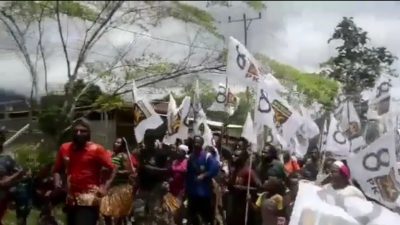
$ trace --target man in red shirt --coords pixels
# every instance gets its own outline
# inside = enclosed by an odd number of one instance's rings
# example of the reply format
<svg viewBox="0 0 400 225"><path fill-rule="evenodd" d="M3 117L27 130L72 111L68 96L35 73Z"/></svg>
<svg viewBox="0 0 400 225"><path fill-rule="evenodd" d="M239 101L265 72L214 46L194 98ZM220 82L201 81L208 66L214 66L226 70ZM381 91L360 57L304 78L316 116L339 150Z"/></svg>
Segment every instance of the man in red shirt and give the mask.
<svg viewBox="0 0 400 225"><path fill-rule="evenodd" d="M65 173L67 177L66 185L68 194L67 201L67 225L96 225L99 213L99 197L104 196L116 174L116 170L113 164L110 156L104 148L104 147L96 143L90 142L90 127L88 122L84 119L80 119L73 124L73 141L64 144L60 147L53 170L55 186L57 188L62 188L61 174ZM111 175L104 184L101 181L101 171L104 167L112 171Z"/></svg>

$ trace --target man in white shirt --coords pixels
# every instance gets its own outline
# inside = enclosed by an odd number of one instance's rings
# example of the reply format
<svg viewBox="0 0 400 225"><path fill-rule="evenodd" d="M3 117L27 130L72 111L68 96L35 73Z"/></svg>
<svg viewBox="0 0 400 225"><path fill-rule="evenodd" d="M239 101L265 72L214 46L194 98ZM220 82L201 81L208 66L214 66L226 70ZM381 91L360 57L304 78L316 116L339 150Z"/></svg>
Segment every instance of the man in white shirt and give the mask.
<svg viewBox="0 0 400 225"><path fill-rule="evenodd" d="M330 189L335 190L335 192L345 197L350 196L358 197L364 199L366 199L362 192L357 188L355 186L351 185L350 178L350 171L348 167L341 161L335 161L332 166L330 173L330 183L327 184L322 187L325 189Z"/></svg>

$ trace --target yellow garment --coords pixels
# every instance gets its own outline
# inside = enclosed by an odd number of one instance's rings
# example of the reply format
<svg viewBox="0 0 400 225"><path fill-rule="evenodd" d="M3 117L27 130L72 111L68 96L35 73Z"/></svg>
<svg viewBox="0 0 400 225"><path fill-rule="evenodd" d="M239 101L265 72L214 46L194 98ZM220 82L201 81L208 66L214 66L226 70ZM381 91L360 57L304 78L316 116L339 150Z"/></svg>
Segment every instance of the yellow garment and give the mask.
<svg viewBox="0 0 400 225"><path fill-rule="evenodd" d="M281 195L277 194L268 199L269 200L271 200L276 204L277 210L282 210L283 208L283 197ZM258 198L256 202L256 206L260 208L264 202L265 198L264 197L266 193L267 192L263 192Z"/></svg>
<svg viewBox="0 0 400 225"><path fill-rule="evenodd" d="M267 193L265 192L264 192L260 194L257 199L256 203L255 203L258 208L260 208L263 202L265 194Z"/></svg>
<svg viewBox="0 0 400 225"><path fill-rule="evenodd" d="M102 198L100 206L100 211L102 215L117 218L128 216L130 214L133 207L133 187L128 184L122 184L124 185L119 185L111 188L108 194Z"/></svg>
<svg viewBox="0 0 400 225"><path fill-rule="evenodd" d="M181 202L178 198L174 197L171 193L167 193L163 198L163 208L167 210L167 211L173 215L174 215L181 206Z"/></svg>

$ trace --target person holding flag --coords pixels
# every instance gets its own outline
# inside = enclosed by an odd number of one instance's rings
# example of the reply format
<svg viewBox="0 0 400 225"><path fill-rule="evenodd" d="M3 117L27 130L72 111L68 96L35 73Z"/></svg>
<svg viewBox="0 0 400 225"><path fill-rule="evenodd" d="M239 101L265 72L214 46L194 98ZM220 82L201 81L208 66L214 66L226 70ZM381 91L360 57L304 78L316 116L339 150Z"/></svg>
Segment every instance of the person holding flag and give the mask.
<svg viewBox="0 0 400 225"><path fill-rule="evenodd" d="M228 216L227 225L241 225L245 223L243 219L246 214L246 203L248 200L251 201L256 199L256 192L261 185L261 182L254 170L250 166L250 156L248 150L250 147L248 142L245 138L241 138L238 145L240 147L235 150L233 156L232 168L232 172L228 186L231 198L231 209ZM252 207L250 205L248 212L248 224L254 224L256 215ZM248 199L247 193L249 188L252 197ZM250 180L250 187L248 187L248 180Z"/></svg>

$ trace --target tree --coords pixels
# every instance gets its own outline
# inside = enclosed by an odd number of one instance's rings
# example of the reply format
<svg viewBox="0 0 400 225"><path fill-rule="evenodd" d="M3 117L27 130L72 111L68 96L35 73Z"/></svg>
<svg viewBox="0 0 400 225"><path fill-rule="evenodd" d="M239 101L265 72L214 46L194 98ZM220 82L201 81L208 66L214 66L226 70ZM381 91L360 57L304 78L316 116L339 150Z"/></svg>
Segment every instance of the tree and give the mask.
<svg viewBox="0 0 400 225"><path fill-rule="evenodd" d="M203 109L206 109L211 106L215 99L216 90L214 89L213 84L211 80L202 79L199 77L197 77L199 83L200 95L200 99ZM195 83L193 82L185 85L180 93L176 93L172 92L171 93L174 98L175 99L178 106L180 105L185 96L187 96L194 97ZM157 100L160 101L169 101L169 94L168 94L163 97Z"/></svg>
<svg viewBox="0 0 400 225"><path fill-rule="evenodd" d="M59 50L63 53L67 67L65 74L67 81L62 111L66 113L65 121L70 122L73 118L74 112L82 96L89 90L92 85L101 80L114 84L107 94L97 100L91 107L110 100L116 101L116 104L108 104L106 108L120 105L119 95L129 92L129 87L133 79L138 83L138 88L149 86L162 81L173 80L183 76L196 74L201 72L212 73L224 71L223 53L214 50L209 48L196 46L196 37L188 42L188 56L177 63L172 63L167 60L158 58L151 55L145 54L137 59L127 58L127 53L132 49L134 42L128 46L116 50L116 56L106 63L102 62L88 63L87 59L96 43L103 38L106 33L114 29L123 29L119 26L135 24L145 30L158 25L165 18L174 18L196 26L199 33L209 33L218 38L222 38L217 30L213 16L205 10L178 1L170 2L137 1L133 2L115 1L96 2L33 1L29 2L6 2L0 9L0 20L5 27L10 37L14 40L32 79L32 99L38 96L37 85L39 66L42 63L47 78L46 52L44 48L46 44L42 43L43 37L51 34L45 30L42 24L45 20L55 22L58 30L58 37L61 44ZM69 45L67 31L63 24L69 20L84 28L80 47L73 49ZM195 50L200 48L207 49L208 53L197 63L192 62L195 54ZM28 33L37 34L38 38L36 49L36 54L32 54L28 41L33 39ZM74 90L74 85L78 79L84 79L86 86L77 94ZM265 5L261 2L256 3L248 1L248 6L257 10ZM121 67L124 75L122 79L118 77ZM71 54L71 50L78 51L77 56Z"/></svg>
<svg viewBox="0 0 400 225"><path fill-rule="evenodd" d="M292 90L292 86L296 86L299 93L305 96L306 100L305 105L309 105L316 101L321 104L326 108L330 108L336 95L337 95L338 87L337 83L334 81L326 78L316 73L306 73L299 70L291 66L283 64L274 60L273 60L262 54L255 54L255 57L264 67L269 68L273 71L273 74L284 86L289 87L288 89ZM293 92L288 94L293 95Z"/></svg>
<svg viewBox="0 0 400 225"><path fill-rule="evenodd" d="M351 96L353 100L358 103L361 99L361 91L374 87L376 79L383 74L394 75L394 70L391 69L392 64L397 58L389 51L384 47L372 47L369 42L370 40L367 35L366 31L356 25L352 17L344 17L342 21L337 25L332 36L328 41L329 44L332 41L340 41L342 44L336 47L337 55L331 58L326 62L321 65L325 75L341 83L343 93L347 96Z"/></svg>
<svg viewBox="0 0 400 225"><path fill-rule="evenodd" d="M41 107L42 111L39 115L38 121L39 127L42 132L61 144L61 139L64 135L65 128L68 128L70 124L70 120L68 117L67 112L63 110L63 108L66 97L65 95L54 95L50 94L45 96L41 98ZM76 99L78 95L82 93L82 89L88 86L87 91L80 96L76 102L76 107L82 107L94 105L93 103L102 102L106 103L105 101L106 95L104 95L98 85L92 84L87 85L81 78L74 83L73 88L73 94ZM65 84L66 89L68 84Z"/></svg>
<svg viewBox="0 0 400 225"><path fill-rule="evenodd" d="M97 85L90 83L89 85L85 84L84 80L82 79L77 79L79 80L75 81L73 87L72 92L74 96L80 95L78 94L82 92L82 89L88 86L87 90L85 92L82 96L77 99L76 104L77 107L88 106L92 105L92 103L96 101L102 94L101 88ZM67 85L65 85L65 89L68 89Z"/></svg>

